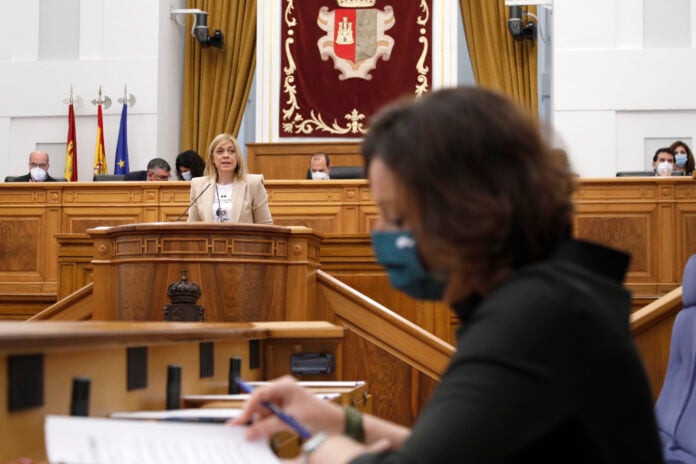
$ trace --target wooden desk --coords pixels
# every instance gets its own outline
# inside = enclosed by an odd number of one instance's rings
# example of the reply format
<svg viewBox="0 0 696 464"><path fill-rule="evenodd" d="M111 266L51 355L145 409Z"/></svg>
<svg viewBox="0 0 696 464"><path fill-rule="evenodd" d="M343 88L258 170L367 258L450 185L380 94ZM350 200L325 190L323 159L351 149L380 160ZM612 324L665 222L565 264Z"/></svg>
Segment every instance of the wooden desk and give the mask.
<svg viewBox="0 0 696 464"><path fill-rule="evenodd" d="M104 417L113 411L165 409L166 367L173 363L182 367L181 393L226 393L230 357L242 358L242 377L252 380L264 380L290 373L290 357L292 353L325 350L331 344L339 369L342 362L340 347L345 329L325 322L219 324L144 322L135 323L86 321L75 323L66 322L0 323L0 386L5 394L0 395L0 462L8 462L24 457L44 462L43 422L46 414L69 414L72 379L77 376L91 378L90 416ZM329 374L325 380L335 380Z"/></svg>
<svg viewBox="0 0 696 464"><path fill-rule="evenodd" d="M81 183L20 183L0 184L0 319L25 319L93 280L90 245L81 234L95 226L174 221L189 203L189 184L185 182L85 182ZM629 251L633 257L626 283L640 302L647 303L680 285L683 266L696 248L696 184L692 178L632 178L582 179L575 197L576 211L574 222L576 235ZM368 233L378 214L365 180L333 181L295 181L267 180L266 185L275 222L280 225L299 225L309 227L325 236L320 255L321 266L362 292L391 308L445 340L452 340L448 309L434 309L432 304L417 302L390 290L386 274L374 261Z"/></svg>

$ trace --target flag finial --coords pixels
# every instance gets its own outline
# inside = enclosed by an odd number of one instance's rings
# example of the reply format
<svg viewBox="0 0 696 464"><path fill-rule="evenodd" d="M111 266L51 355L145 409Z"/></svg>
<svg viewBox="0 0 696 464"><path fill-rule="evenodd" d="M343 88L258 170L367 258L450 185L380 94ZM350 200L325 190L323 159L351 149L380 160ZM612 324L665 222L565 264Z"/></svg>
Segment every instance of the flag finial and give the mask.
<svg viewBox="0 0 696 464"><path fill-rule="evenodd" d="M134 95L130 94L127 93L127 88L125 84L124 86L124 90L123 97L118 99L118 102L122 104L126 104L130 107L134 107L136 102L136 99Z"/></svg>
<svg viewBox="0 0 696 464"><path fill-rule="evenodd" d="M98 98L96 99L91 100L91 103L96 106L101 105L103 105L104 109L108 109L111 105L111 99L109 96L105 95L102 94L102 88L101 83L99 87Z"/></svg>
<svg viewBox="0 0 696 464"><path fill-rule="evenodd" d="M74 107L78 109L82 106L83 100L81 96L77 95L74 94L73 90L73 86L71 83L70 88L70 92L68 97L62 100L67 105L74 105Z"/></svg>

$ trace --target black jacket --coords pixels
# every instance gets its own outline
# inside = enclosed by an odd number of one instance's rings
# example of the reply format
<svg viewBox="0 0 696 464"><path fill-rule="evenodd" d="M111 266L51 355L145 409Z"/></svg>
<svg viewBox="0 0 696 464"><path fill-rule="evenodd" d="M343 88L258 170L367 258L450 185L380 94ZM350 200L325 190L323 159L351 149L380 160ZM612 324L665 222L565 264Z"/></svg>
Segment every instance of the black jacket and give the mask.
<svg viewBox="0 0 696 464"><path fill-rule="evenodd" d="M631 304L630 293L621 286L629 256L600 246L571 240L562 245L550 259L512 272L486 298L472 297L453 306L462 323L457 335L457 350L428 404L421 413L404 445L396 451L359 456L351 463L437 463L498 464L507 463L658 464L663 462L648 380L632 341L628 321Z"/></svg>

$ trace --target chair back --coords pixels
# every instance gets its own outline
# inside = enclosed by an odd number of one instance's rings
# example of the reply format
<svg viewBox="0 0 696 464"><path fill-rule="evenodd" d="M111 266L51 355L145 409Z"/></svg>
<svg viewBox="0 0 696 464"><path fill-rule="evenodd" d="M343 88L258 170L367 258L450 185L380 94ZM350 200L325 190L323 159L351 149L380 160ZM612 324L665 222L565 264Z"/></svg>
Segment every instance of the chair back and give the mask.
<svg viewBox="0 0 696 464"><path fill-rule="evenodd" d="M362 179L366 178L365 174L365 170L363 166L331 166L329 176L330 174L330 179ZM311 171L308 167L306 175L306 179L312 179Z"/></svg>
<svg viewBox="0 0 696 464"><path fill-rule="evenodd" d="M125 175L117 174L94 174L93 177L93 181L97 182L100 181L120 181L124 180Z"/></svg>
<svg viewBox="0 0 696 464"><path fill-rule="evenodd" d="M4 180L4 182L15 182L18 176L6 176Z"/></svg>
<svg viewBox="0 0 696 464"><path fill-rule="evenodd" d="M682 291L683 309L677 314L673 327L668 365L666 377L655 407L656 416L666 462L696 462L696 254L690 257L684 269Z"/></svg>
<svg viewBox="0 0 696 464"><path fill-rule="evenodd" d="M655 172L650 170L645 170L647 171L620 171L616 172L616 177L651 177L655 176Z"/></svg>

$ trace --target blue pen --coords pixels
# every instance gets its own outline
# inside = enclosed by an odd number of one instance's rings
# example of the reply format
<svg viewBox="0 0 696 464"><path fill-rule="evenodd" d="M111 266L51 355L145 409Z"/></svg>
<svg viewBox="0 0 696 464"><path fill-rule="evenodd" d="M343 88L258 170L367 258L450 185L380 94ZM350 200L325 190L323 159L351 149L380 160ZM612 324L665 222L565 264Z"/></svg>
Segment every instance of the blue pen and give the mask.
<svg viewBox="0 0 696 464"><path fill-rule="evenodd" d="M261 404L282 420L285 423L294 429L303 439L307 439L311 437L311 432L297 421L294 417L286 413L276 404L270 401L262 401ZM246 393L251 393L253 389L252 387L239 378L235 380L240 387L240 389Z"/></svg>

